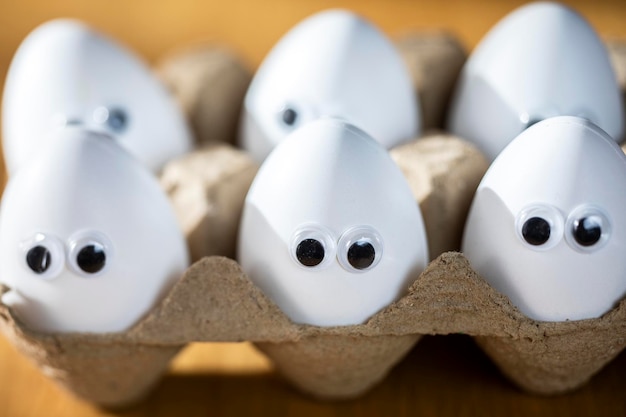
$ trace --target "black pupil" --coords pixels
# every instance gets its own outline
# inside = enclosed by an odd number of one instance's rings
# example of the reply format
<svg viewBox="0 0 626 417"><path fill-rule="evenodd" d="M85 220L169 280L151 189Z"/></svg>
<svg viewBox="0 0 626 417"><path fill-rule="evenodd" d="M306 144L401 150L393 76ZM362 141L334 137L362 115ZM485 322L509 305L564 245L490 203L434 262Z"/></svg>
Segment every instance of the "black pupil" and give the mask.
<svg viewBox="0 0 626 417"><path fill-rule="evenodd" d="M592 246L600 240L602 234L601 221L594 217L585 217L575 221L573 225L573 234L576 241L583 246Z"/></svg>
<svg viewBox="0 0 626 417"><path fill-rule="evenodd" d="M51 257L50 253L47 248L38 245L32 248L27 252L26 259L28 265L31 270L36 273L40 274L45 272L49 268L51 261Z"/></svg>
<svg viewBox="0 0 626 417"><path fill-rule="evenodd" d="M358 241L353 243L348 250L347 257L348 261L354 268L362 270L367 268L372 265L375 259L375 250L371 243L364 241Z"/></svg>
<svg viewBox="0 0 626 417"><path fill-rule="evenodd" d="M544 219L540 217L532 217L525 222L522 228L522 234L524 238L529 244L537 246L545 243L549 240L551 231L549 223Z"/></svg>
<svg viewBox="0 0 626 417"><path fill-rule="evenodd" d="M282 115L282 120L285 124L289 126L293 126L295 123L297 119L297 115L296 111L290 108L287 108L283 110Z"/></svg>
<svg viewBox="0 0 626 417"><path fill-rule="evenodd" d="M85 272L90 273L94 273L98 272L104 268L106 261L106 257L103 246L97 244L89 244L82 248L77 255L77 265Z"/></svg>
<svg viewBox="0 0 626 417"><path fill-rule="evenodd" d="M308 267L312 267L318 265L323 261L325 253L323 245L318 241L314 239L309 238L301 241L298 245L296 249L296 256L299 262L303 265Z"/></svg>
<svg viewBox="0 0 626 417"><path fill-rule="evenodd" d="M125 129L128 122L128 118L126 112L120 109L110 109L107 121L108 126L114 131L119 133Z"/></svg>

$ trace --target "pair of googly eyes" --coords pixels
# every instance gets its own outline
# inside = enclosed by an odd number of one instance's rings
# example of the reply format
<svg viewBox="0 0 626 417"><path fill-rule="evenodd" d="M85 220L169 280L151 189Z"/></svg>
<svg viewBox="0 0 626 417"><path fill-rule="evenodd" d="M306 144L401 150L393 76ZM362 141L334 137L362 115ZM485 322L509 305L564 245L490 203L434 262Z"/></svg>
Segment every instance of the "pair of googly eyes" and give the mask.
<svg viewBox="0 0 626 417"><path fill-rule="evenodd" d="M563 235L570 246L581 252L592 252L601 248L608 242L611 232L611 224L609 218L602 209L594 206L581 206L572 211L565 221L559 210L552 206L546 205L534 205L523 210L517 218L517 228L518 234L525 243L536 250L545 250L554 247L561 239Z"/></svg>
<svg viewBox="0 0 626 417"><path fill-rule="evenodd" d="M343 268L351 272L364 272L372 269L381 261L383 250L383 243L380 234L372 228L367 226L360 226L351 228L344 232L338 241L334 239L331 233L324 228L316 225L305 225L297 230L291 243L291 255L298 265L307 269L319 269L328 266L335 257Z"/></svg>
<svg viewBox="0 0 626 417"><path fill-rule="evenodd" d="M101 125L105 125L107 127L113 132L117 134L123 133L128 128L129 118L127 112L120 108L116 107L106 107L102 106L95 109L93 114L93 118L95 122Z"/></svg>
<svg viewBox="0 0 626 417"><path fill-rule="evenodd" d="M129 121L128 113L122 109L117 107L108 107L102 106L95 109L92 116L94 122L100 126L104 127L116 134L124 133L128 127ZM65 126L70 125L82 125L83 121L80 119L67 119L62 114L54 119L54 122Z"/></svg>
<svg viewBox="0 0 626 417"><path fill-rule="evenodd" d="M69 239L67 258L71 269L80 276L89 277L94 277L102 274L110 263L112 255L112 246L105 236L97 232L79 233ZM34 237L21 245L21 254L23 258L25 267L39 278L49 280L57 277L64 267L66 258L65 247L61 241L55 237L38 232Z"/></svg>

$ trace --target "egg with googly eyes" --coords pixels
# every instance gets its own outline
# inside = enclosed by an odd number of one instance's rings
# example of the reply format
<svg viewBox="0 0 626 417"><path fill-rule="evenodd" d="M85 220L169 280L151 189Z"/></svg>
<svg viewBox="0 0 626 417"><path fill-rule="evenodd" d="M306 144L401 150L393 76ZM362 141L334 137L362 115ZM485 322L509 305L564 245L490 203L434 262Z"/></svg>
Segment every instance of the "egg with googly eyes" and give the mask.
<svg viewBox="0 0 626 417"><path fill-rule="evenodd" d="M123 331L139 320L169 289L182 274L188 265L187 247L170 204L153 175L106 134L70 127L46 139L44 151L23 167L10 179L3 196L0 214L0 281L10 289L1 298L26 326L38 332L85 332L98 333Z"/></svg>
<svg viewBox="0 0 626 417"><path fill-rule="evenodd" d="M281 38L261 64L246 94L239 138L241 146L259 161L263 160L275 146L296 128L320 117L342 118L360 128L388 148L414 138L420 132L421 120L420 109L408 70L399 53L385 35L362 17L345 10L328 10L316 14L302 21Z"/></svg>
<svg viewBox="0 0 626 417"><path fill-rule="evenodd" d="M565 115L587 118L619 142L623 136L624 114L621 92L605 46L590 24L570 7L555 3L541 2L523 6L502 19L483 39L470 56L459 76L450 107L448 130L474 143L492 160L514 138L525 129L538 121L554 116Z"/></svg>
<svg viewBox="0 0 626 417"><path fill-rule="evenodd" d="M192 139L181 110L163 86L136 55L111 39L77 20L59 19L44 23L27 36L18 49L11 63L5 84L2 115L3 146L7 169L12 174L39 151L48 132L70 125L80 125L112 135L128 150L153 171L159 171L167 161L192 149Z"/></svg>
<svg viewBox="0 0 626 417"><path fill-rule="evenodd" d="M428 263L426 235L420 210L402 173L384 148L360 129L337 119L319 119L295 131L279 144L262 165L246 197L239 238L238 259L244 271L294 322L323 326L360 324L404 294Z"/></svg>
<svg viewBox="0 0 626 417"><path fill-rule="evenodd" d="M524 131L506 147L489 168L478 188L467 219L462 248L474 269L491 285L510 299L527 316L538 321L555 321L578 320L598 317L611 310L626 293L626 220L624 216L626 198L626 156L614 141L604 131L585 119L563 116L544 120Z"/></svg>

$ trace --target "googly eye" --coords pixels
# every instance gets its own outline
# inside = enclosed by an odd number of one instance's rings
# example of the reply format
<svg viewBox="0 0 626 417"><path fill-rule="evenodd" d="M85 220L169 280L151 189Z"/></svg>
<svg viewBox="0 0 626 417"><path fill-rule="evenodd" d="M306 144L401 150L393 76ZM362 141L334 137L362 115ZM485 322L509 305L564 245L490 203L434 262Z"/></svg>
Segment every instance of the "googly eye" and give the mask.
<svg viewBox="0 0 626 417"><path fill-rule="evenodd" d="M539 216L535 216L527 219L522 226L522 234L527 243L537 246L545 244L549 240L551 232L551 227L549 221Z"/></svg>
<svg viewBox="0 0 626 417"><path fill-rule="evenodd" d="M288 103L278 109L276 115L278 122L282 127L284 129L290 131L303 124L316 118L317 116L313 110L302 103L297 104L293 103Z"/></svg>
<svg viewBox="0 0 626 417"><path fill-rule="evenodd" d="M59 240L52 236L42 233L37 233L30 239L24 242L20 246L20 255L23 259L24 265L27 270L39 278L46 280L51 280L58 276L62 270L65 263L64 250L63 244Z"/></svg>
<svg viewBox="0 0 626 417"><path fill-rule="evenodd" d="M538 123L544 119L537 117L533 118L530 118L525 124L525 129L527 129L532 126Z"/></svg>
<svg viewBox="0 0 626 417"><path fill-rule="evenodd" d="M336 246L330 232L321 226L313 224L306 224L301 227L295 232L291 242L290 251L293 260L300 266L304 268L311 269L315 268L318 269L325 267L331 262L335 255Z"/></svg>
<svg viewBox="0 0 626 417"><path fill-rule="evenodd" d="M108 238L101 233L92 231L78 233L70 238L69 247L69 258L70 264L75 273L84 277L94 277L100 275L106 271L110 265L113 257L113 247Z"/></svg>
<svg viewBox="0 0 626 417"><path fill-rule="evenodd" d="M516 229L521 240L529 247L535 250L546 250L552 248L561 240L563 233L563 218L559 211L553 206L537 204L523 209L518 216L516 222Z"/></svg>
<svg viewBox="0 0 626 417"><path fill-rule="evenodd" d="M587 205L577 207L568 217L566 224L566 239L570 246L579 251L584 252L591 252L596 251L603 247L608 242L611 232L611 223L608 217L603 210L594 206Z"/></svg>
<svg viewBox="0 0 626 417"><path fill-rule="evenodd" d="M539 123L552 117L558 116L563 113L559 111L554 107L550 106L549 107L541 106L541 108L535 108L527 112L523 112L519 115L519 119L522 125L521 132Z"/></svg>
<svg viewBox="0 0 626 417"><path fill-rule="evenodd" d="M96 109L93 114L93 118L96 123L104 125L113 133L120 134L127 130L129 122L129 117L126 111L117 107L105 107L103 106Z"/></svg>
<svg viewBox="0 0 626 417"><path fill-rule="evenodd" d="M298 114L295 109L294 109L290 107L287 107L282 110L281 115L281 119L283 123L287 126L294 126L298 119Z"/></svg>
<svg viewBox="0 0 626 417"><path fill-rule="evenodd" d="M298 107L292 104L287 104L280 108L277 113L277 118L279 122L284 128L291 129L296 127L301 121L303 115Z"/></svg>
<svg viewBox="0 0 626 417"><path fill-rule="evenodd" d="M364 272L373 268L379 263L382 258L383 250L383 244L382 239L377 231L368 226L358 226L349 229L343 234L338 243L338 259L343 268L351 272Z"/></svg>

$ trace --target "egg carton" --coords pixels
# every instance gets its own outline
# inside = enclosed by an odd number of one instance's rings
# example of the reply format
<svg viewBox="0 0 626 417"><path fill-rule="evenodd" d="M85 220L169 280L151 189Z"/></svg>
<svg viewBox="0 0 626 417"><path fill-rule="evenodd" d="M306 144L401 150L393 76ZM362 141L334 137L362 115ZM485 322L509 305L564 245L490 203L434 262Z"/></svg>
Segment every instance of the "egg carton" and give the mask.
<svg viewBox="0 0 626 417"><path fill-rule="evenodd" d="M537 322L526 317L476 273L458 250L467 213L475 190L489 163L471 144L445 133L432 133L390 151L406 177L424 216L431 254L439 254L412 284L406 295L358 326L322 327L294 324L245 274L233 259L239 219L246 193L258 166L242 151L228 144L234 137L243 92L251 77L231 53L220 47L199 47L172 55L160 67L161 73L181 101L204 147L170 164L160 177L175 206L195 262L161 302L128 331L112 334L43 334L27 329L7 307L0 304L0 331L45 374L77 396L104 407L122 407L141 400L159 380L173 358L188 342L253 342L292 384L312 396L327 399L356 398L378 383L424 335L463 333L472 336L509 379L526 391L542 394L558 394L582 386L626 346L626 322L624 301L601 318L567 322ZM413 75L424 113L424 126L431 128L441 126L454 81L466 57L457 40L446 34L420 34L409 36L397 42ZM202 117L222 124L220 128L203 125ZM238 102L228 100L232 91L239 95ZM614 54L614 62L619 63L625 54Z"/></svg>

